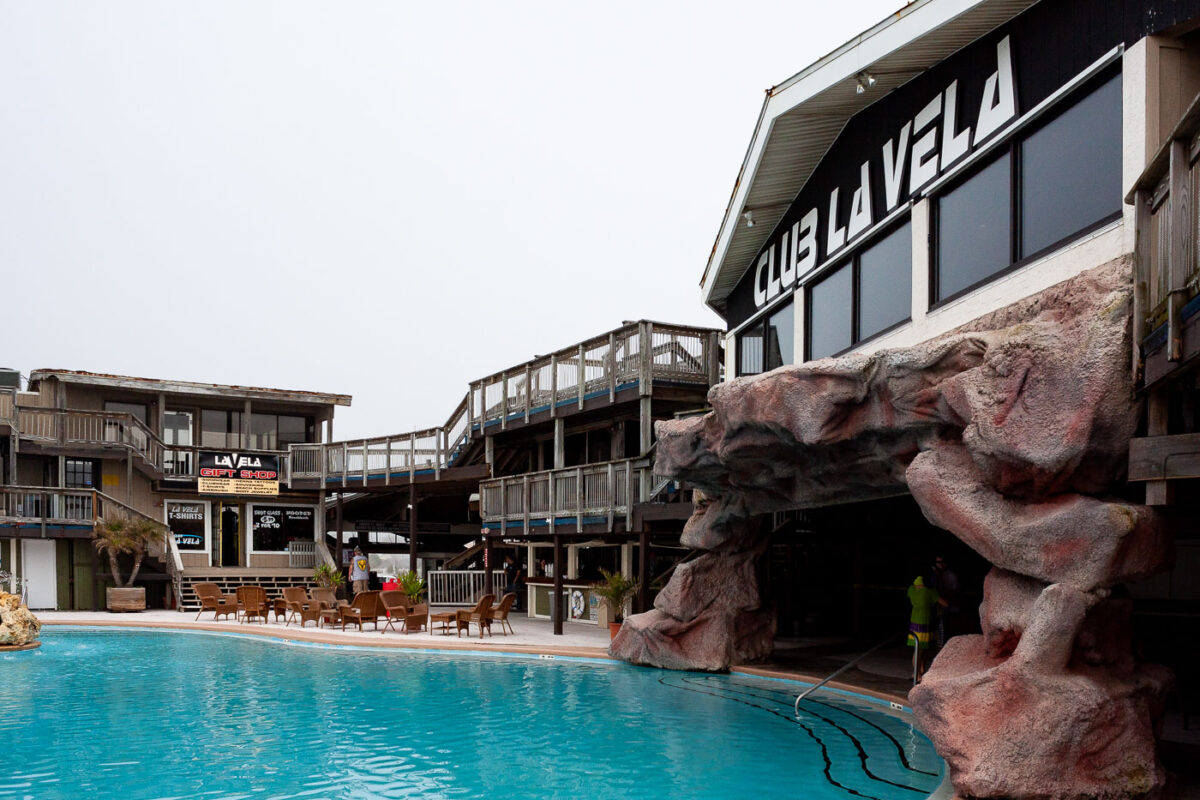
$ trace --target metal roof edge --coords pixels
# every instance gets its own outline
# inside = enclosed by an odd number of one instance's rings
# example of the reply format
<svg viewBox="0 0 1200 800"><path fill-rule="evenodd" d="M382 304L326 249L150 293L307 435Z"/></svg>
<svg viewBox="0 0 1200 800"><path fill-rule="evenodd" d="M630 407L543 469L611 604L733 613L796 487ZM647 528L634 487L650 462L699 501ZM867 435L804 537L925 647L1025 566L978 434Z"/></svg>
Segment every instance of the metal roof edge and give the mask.
<svg viewBox="0 0 1200 800"><path fill-rule="evenodd" d="M158 391L181 394L245 397L312 404L351 406L352 396L308 391L207 383L127 376L81 371L43 368L31 371L28 380L31 387L41 380L55 378L64 382L147 391Z"/></svg>
<svg viewBox="0 0 1200 800"><path fill-rule="evenodd" d="M752 183L774 120L825 90L869 67L877 61L951 22L965 13L994 0L914 0L768 91L735 183L700 282L703 303L720 314L718 302L713 296L715 284L714 263L718 272L732 235L731 222L736 225L739 210Z"/></svg>

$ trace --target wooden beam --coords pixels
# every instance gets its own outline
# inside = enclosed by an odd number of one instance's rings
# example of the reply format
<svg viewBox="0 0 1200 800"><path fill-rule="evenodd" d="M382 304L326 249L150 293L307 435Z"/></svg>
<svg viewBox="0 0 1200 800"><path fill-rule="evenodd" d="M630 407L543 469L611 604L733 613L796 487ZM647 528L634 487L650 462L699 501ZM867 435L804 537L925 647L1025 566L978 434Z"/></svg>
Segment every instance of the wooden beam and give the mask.
<svg viewBox="0 0 1200 800"><path fill-rule="evenodd" d="M1168 306L1168 361L1175 362L1182 358L1182 310L1186 300L1186 282L1192 266L1191 238L1191 179L1186 140L1178 138L1171 143L1170 158L1170 239L1169 246L1170 290Z"/></svg>
<svg viewBox="0 0 1200 800"><path fill-rule="evenodd" d="M554 581L551 599L551 614L553 622L553 635L563 635L562 603L563 579L566 565L563 556L562 536L556 533L553 538L554 564Z"/></svg>

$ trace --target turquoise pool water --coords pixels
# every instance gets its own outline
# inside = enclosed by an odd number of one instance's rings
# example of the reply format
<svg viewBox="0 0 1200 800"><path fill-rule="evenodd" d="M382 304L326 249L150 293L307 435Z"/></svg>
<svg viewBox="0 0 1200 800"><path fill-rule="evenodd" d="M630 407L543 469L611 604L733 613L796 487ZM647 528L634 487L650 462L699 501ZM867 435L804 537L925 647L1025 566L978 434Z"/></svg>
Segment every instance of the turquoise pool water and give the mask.
<svg viewBox="0 0 1200 800"><path fill-rule="evenodd" d="M831 692L804 703L799 721L791 714L796 685L767 679L658 671L613 663L395 651L379 652L292 645L276 640L216 634L47 627L40 650L0 655L0 738L6 751L0 766L0 797L257 798L546 797L859 798L919 800L940 784L943 764L908 718L882 705Z"/></svg>

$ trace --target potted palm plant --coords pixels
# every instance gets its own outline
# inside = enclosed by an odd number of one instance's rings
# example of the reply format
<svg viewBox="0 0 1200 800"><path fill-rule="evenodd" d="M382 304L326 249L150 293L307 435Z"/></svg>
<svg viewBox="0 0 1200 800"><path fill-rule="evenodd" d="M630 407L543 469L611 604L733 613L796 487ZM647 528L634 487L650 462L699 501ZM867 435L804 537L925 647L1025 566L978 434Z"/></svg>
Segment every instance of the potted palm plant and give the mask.
<svg viewBox="0 0 1200 800"><path fill-rule="evenodd" d="M106 607L113 612L146 610L145 587L133 587L143 561L151 545L163 541L167 531L166 527L149 519L132 519L116 517L104 520L93 532L93 544L98 553L107 555L115 586L106 588ZM122 555L132 556L133 561L128 580L122 581L119 560Z"/></svg>
<svg viewBox="0 0 1200 800"><path fill-rule="evenodd" d="M609 625L610 631L610 637L615 638L624 620L624 610L627 602L638 590L637 582L619 572L611 572L602 568L601 573L604 580L591 588L592 592L602 598L609 611L610 617Z"/></svg>
<svg viewBox="0 0 1200 800"><path fill-rule="evenodd" d="M313 580L318 587L332 589L336 591L341 588L344 583L344 576L340 570L329 564L325 563L321 563L314 569Z"/></svg>
<svg viewBox="0 0 1200 800"><path fill-rule="evenodd" d="M399 589L405 594L411 605L416 605L421 602L421 598L426 590L426 582L413 571L407 571L398 576Z"/></svg>

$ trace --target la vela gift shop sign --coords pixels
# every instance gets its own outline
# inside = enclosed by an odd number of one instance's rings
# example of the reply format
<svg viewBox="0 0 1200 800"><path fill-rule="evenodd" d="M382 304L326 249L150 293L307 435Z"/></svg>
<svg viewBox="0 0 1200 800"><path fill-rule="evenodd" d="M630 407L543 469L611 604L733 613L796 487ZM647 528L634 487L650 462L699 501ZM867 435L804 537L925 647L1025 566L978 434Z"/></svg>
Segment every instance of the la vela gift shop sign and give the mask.
<svg viewBox="0 0 1200 800"><path fill-rule="evenodd" d="M228 453L199 451L198 489L200 493L252 495L279 495L279 470L278 455Z"/></svg>

